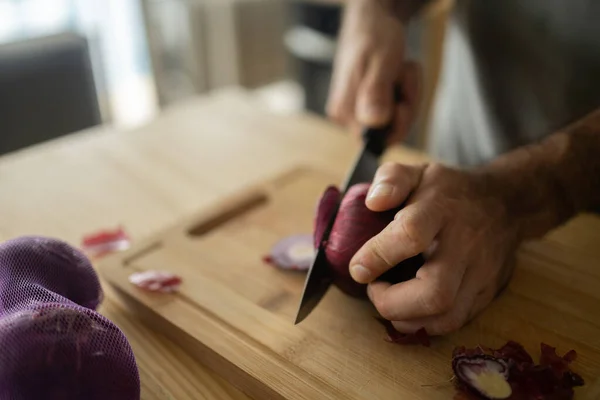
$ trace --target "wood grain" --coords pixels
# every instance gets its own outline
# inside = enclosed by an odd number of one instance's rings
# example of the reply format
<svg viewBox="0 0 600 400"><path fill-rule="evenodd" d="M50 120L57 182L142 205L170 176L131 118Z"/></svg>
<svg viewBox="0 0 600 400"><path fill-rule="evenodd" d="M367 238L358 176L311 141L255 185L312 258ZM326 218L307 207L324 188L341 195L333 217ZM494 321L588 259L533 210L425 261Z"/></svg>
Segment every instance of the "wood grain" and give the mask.
<svg viewBox="0 0 600 400"><path fill-rule="evenodd" d="M232 88L207 97L191 99L169 109L149 125L130 132L123 132L106 127L89 130L0 158L0 240L27 234L41 234L61 238L77 246L83 234L122 223L132 237L135 245L141 245L165 229L230 196L236 196L241 187L260 183L298 165L308 165L332 177L341 176L351 162L357 147L342 129L312 115L273 115L263 109L245 92ZM533 242L524 251L523 266L510 296L495 304L492 311L473 324L463 336L453 336L435 346L433 356L442 364L454 343L472 344L485 338L496 344L510 335L523 339L535 353L536 339L545 338L563 350L572 345L583 354L576 363L588 377L587 391L580 398L595 399L599 389L597 328L598 311L585 320L595 308L599 251L597 235L598 218L583 216L548 236L549 246ZM176 343L141 322L142 314L129 313L109 285L102 281L108 296L100 311L123 329L134 349L142 375L143 399L245 399L249 398L194 358L201 356L218 360L214 354L190 354L184 343ZM341 331L344 337L379 331L372 325L346 327L332 316L331 308L324 307L310 317L313 325L302 328L307 339L277 348L289 359L304 364L328 366L327 374L342 382L347 371L355 362L331 364L331 352L325 351L312 360L307 358L319 345L313 342L315 325L322 321L329 321L328 329ZM278 292L257 296L255 310L267 323L284 330L288 329L287 318L292 312L290 298L294 297L302 277L287 275ZM446 369L423 368L422 349L395 349L399 361L406 359L412 369L397 369L391 364L383 370L371 369L369 373L397 381L437 383ZM268 230L252 228L242 237L236 237L237 247L255 249L275 239L284 227L278 220L270 220ZM410 163L423 162L426 158L421 154L399 147L391 150L385 157ZM366 398L377 382L363 380L351 386L352 393L362 393ZM365 313L370 311L363 303L357 303L339 310L348 321L358 309ZM362 338L363 347L349 350L352 355L363 357L366 346L373 343ZM336 291L332 291L329 302L347 302ZM522 315L513 311L523 297L526 301ZM385 342L376 341L376 351L389 351ZM207 290L232 291L226 287L205 285ZM533 327L523 328L523 322L533 315ZM235 252L221 252L235 260ZM157 258L155 267L167 267ZM543 277L542 286L534 286L539 277ZM420 364L424 375L414 373ZM565 294L566 301L551 297ZM270 385L278 382L279 376L273 376ZM222 304L219 312L226 312L228 307ZM203 325L197 325L198 334L202 334ZM160 312L170 310L168 303ZM219 324L214 318L206 323Z"/></svg>
<svg viewBox="0 0 600 400"><path fill-rule="evenodd" d="M311 233L315 201L328 184L341 181L343 177L311 168L299 167L257 186L253 185L176 224L140 247L107 260L102 271L137 311L152 314L148 322L179 342L185 342L187 350L254 398L290 399L339 398L347 399L411 397L417 399L451 399L455 389L450 385L430 385L448 380L451 373L449 360L454 346L482 344L496 346L511 339L521 342L536 356L541 342L552 344L564 353L573 347L580 355L576 367L590 385L578 391L579 396L588 396L600 374L600 296L597 292L600 276L594 266L594 257L559 246L555 239L528 243L519 254L517 270L510 286L486 312L459 332L436 340L430 349L397 346L383 342L384 330L372 317L376 315L369 303L349 298L333 287L307 321L296 327L293 323L304 281L303 274L282 272L265 265L261 258L279 238L301 232ZM166 297L141 292L126 281L131 272L165 268L182 276L185 283L179 294ZM576 225L563 228L565 236ZM599 221L588 220L588 226ZM568 253L577 255L567 260Z"/></svg>
<svg viewBox="0 0 600 400"><path fill-rule="evenodd" d="M350 161L357 146L346 140L343 130L312 115L282 116L272 115L244 91L232 87L208 97L194 98L167 109L159 118L147 125L133 131L122 132L109 126L91 129L0 157L0 241L23 235L38 234L60 238L78 247L83 235L97 230L123 225L136 244L195 211L238 189L242 183L255 182L287 165L302 161L341 172ZM132 344L138 361L142 380L142 399L249 399L246 395L232 387L211 370L191 358L183 348L140 322L137 316L125 311L122 303L106 283L101 281L108 293L100 311L122 328ZM415 161L422 158L420 154L397 149ZM281 146L290 146L298 151L292 154L280 151Z"/></svg>

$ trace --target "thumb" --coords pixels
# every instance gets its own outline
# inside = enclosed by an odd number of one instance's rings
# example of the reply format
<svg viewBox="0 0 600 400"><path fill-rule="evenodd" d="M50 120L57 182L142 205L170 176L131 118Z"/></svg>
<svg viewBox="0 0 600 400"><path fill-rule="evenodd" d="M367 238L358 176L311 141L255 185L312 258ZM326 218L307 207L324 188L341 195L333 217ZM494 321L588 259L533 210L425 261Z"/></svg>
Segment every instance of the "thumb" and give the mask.
<svg viewBox="0 0 600 400"><path fill-rule="evenodd" d="M410 193L416 189L420 182L424 166L406 165L391 162L383 164L379 167L375 175L366 200L366 206L374 212L385 211L400 206L408 197Z"/></svg>

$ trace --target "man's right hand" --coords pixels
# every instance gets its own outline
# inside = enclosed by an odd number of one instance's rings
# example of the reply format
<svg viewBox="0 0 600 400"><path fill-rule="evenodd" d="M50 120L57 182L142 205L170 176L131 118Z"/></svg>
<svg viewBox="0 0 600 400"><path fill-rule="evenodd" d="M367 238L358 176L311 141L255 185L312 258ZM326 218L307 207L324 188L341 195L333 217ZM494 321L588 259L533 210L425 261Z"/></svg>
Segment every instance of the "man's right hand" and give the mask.
<svg viewBox="0 0 600 400"><path fill-rule="evenodd" d="M418 63L405 61L404 55L405 51L404 24L394 7L394 0L349 0L346 4L345 16L340 36L340 45L335 61L331 87L327 107L327 114L337 122L352 129L355 134L359 135L362 127L380 127L394 120L393 130L388 140L389 144L403 140L407 135L409 127L414 121L419 100L420 82L420 71ZM402 100L399 104L394 104L393 89L396 83L402 88Z"/></svg>

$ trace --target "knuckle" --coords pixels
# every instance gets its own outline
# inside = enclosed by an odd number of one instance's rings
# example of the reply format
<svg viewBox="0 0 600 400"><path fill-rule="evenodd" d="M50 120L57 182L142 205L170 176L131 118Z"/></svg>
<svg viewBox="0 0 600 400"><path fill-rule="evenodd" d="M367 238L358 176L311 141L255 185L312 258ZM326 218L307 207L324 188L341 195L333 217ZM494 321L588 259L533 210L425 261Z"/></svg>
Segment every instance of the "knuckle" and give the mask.
<svg viewBox="0 0 600 400"><path fill-rule="evenodd" d="M389 100L391 103L391 98L387 90L388 84L385 82L384 77L379 74L373 75L370 79L366 80L363 89L362 95L367 99L371 101L375 101L379 103L385 102Z"/></svg>
<svg viewBox="0 0 600 400"><path fill-rule="evenodd" d="M427 169L427 173L431 178L432 179L438 179L443 177L447 175L448 169L449 168L443 165L444 164L436 163L432 163L428 165Z"/></svg>
<svg viewBox="0 0 600 400"><path fill-rule="evenodd" d="M346 118L347 114L343 106L336 102L332 102L327 105L326 111L328 116L334 120L338 122L343 122Z"/></svg>
<svg viewBox="0 0 600 400"><path fill-rule="evenodd" d="M423 308L428 315L436 315L448 312L453 308L454 302L454 296L452 292L442 287L436 287L424 293L418 298Z"/></svg>
<svg viewBox="0 0 600 400"><path fill-rule="evenodd" d="M372 253L380 262L387 270L395 265L391 260L391 257L389 257L387 247L382 241L381 235L376 235L373 239L371 249L372 249Z"/></svg>
<svg viewBox="0 0 600 400"><path fill-rule="evenodd" d="M395 162L391 161L386 161L380 165L378 169L380 174L381 173L392 173L398 169L399 164Z"/></svg>
<svg viewBox="0 0 600 400"><path fill-rule="evenodd" d="M374 306L379 313L382 318L389 320L393 320L397 319L393 304L389 301L386 301L385 296L381 296L378 298L376 298L374 302L373 301Z"/></svg>
<svg viewBox="0 0 600 400"><path fill-rule="evenodd" d="M400 213L396 223L395 224L397 231L396 237L400 237L401 243L406 247L408 251L412 253L419 252L425 249L428 244L420 231L418 223L413 215L414 214L408 214Z"/></svg>
<svg viewBox="0 0 600 400"><path fill-rule="evenodd" d="M395 181L402 178L405 174L406 170L404 166L400 164L395 162L387 161L378 168L377 175L378 180Z"/></svg>
<svg viewBox="0 0 600 400"><path fill-rule="evenodd" d="M389 307L383 305L388 303L381 303L379 307L376 306L376 308L382 318L386 319L391 321L396 319L395 314Z"/></svg>

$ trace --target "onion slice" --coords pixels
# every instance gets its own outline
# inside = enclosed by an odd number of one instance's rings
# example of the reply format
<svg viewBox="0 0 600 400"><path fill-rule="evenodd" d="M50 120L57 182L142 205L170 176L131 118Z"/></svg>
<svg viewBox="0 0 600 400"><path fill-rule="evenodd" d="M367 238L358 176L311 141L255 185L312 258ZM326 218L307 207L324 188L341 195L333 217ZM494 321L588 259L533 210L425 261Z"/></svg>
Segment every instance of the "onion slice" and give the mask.
<svg viewBox="0 0 600 400"><path fill-rule="evenodd" d="M512 394L512 389L508 380L509 376L509 366L504 360L485 355L473 356L468 356L464 356L456 357L453 361L453 368L455 375L463 384L487 399L497 400L510 398Z"/></svg>
<svg viewBox="0 0 600 400"><path fill-rule="evenodd" d="M292 270L305 271L309 269L311 265L316 253L314 245L313 236L309 234L298 234L289 236L278 241L271 249L269 256L265 257L264 261L278 268L286 270Z"/></svg>
<svg viewBox="0 0 600 400"><path fill-rule="evenodd" d="M182 279L180 277L168 272L162 271L155 271L152 270L148 271L140 272L130 275L129 282L141 289L153 292L168 293L172 293L177 291L182 283Z"/></svg>

